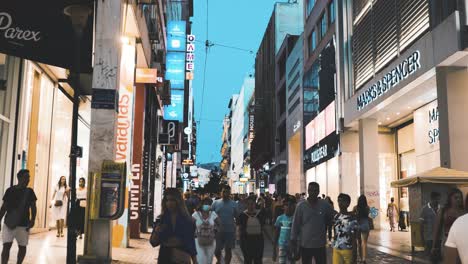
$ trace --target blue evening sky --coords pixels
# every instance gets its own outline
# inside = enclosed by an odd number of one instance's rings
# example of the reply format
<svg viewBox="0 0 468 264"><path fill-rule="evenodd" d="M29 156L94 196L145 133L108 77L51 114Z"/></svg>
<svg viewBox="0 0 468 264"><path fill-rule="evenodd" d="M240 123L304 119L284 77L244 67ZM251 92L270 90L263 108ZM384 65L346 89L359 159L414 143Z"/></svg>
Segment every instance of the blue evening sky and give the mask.
<svg viewBox="0 0 468 264"><path fill-rule="evenodd" d="M197 163L221 162L220 152L222 132L222 120L228 112L227 106L231 96L239 92L245 76L254 72L255 54L260 44L275 3L288 1L266 0L194 0L194 14L192 28L192 33L196 35L195 68L193 87L195 102L195 117L198 122L197 141ZM204 97L202 106L203 81L205 58L205 42L207 34L207 1L208 1L208 39L216 45L209 48L206 67ZM246 51L223 47L219 45L230 46L253 51L253 53Z"/></svg>

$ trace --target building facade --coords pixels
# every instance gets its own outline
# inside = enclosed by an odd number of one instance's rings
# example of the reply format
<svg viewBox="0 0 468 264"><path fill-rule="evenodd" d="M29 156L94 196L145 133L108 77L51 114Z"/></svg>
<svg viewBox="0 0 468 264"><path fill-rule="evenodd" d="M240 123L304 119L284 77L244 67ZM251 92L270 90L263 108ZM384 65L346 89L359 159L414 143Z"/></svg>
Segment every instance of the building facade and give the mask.
<svg viewBox="0 0 468 264"><path fill-rule="evenodd" d="M450 185L431 185L429 189L411 192L406 188L391 188L391 182L439 167L468 171L468 167L463 160L467 153L468 141L465 136L468 130L464 122L459 122L467 112L468 95L464 87L467 80L467 44L463 28L467 25L466 16L466 3L462 1L364 1L354 0L347 5L339 6L338 51L340 61L338 70L340 91L343 102L339 109L346 132L343 148L352 153L359 153L358 162L351 167L359 167L358 174L342 175L342 192L366 194L371 207L378 212L376 226L381 226L385 221L385 208L393 196L402 211L408 211L411 206L410 222L416 222L423 201L429 201L430 190L438 190L445 194Z"/></svg>

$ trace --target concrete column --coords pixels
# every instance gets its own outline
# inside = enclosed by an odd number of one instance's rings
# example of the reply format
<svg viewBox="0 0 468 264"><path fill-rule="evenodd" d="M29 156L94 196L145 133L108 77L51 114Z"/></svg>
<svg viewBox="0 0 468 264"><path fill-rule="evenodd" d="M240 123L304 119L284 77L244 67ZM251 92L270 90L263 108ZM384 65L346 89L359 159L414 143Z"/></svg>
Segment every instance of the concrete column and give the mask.
<svg viewBox="0 0 468 264"><path fill-rule="evenodd" d="M379 211L379 215L383 215L383 211L380 206L380 199L379 184L380 180L379 173L379 163L378 140L378 127L377 120L373 119L363 119L359 121L359 146L360 180L360 193L366 195L368 201L369 207L377 209ZM380 222L377 217L374 223L376 228L380 228Z"/></svg>
<svg viewBox="0 0 468 264"><path fill-rule="evenodd" d="M441 166L454 169L468 171L468 164L466 160L468 153L468 124L466 121L466 115L468 112L468 89L465 88L468 81L468 73L467 68L457 67L438 67L436 70L437 92L438 100L439 122L440 156Z"/></svg>
<svg viewBox="0 0 468 264"><path fill-rule="evenodd" d="M95 52L92 86L93 89L102 89L117 90L119 86L119 68L121 49L121 30L120 25L122 25L122 1L98 1L96 13ZM115 144L116 139L117 114L116 109L97 109L93 108L91 111L90 146L89 155L89 172L92 173L100 172L103 160L115 160L116 150ZM112 248L111 244L112 232L111 221L107 220L94 220L87 223L87 238L84 253L85 257L79 259L80 263L110 263L112 256Z"/></svg>

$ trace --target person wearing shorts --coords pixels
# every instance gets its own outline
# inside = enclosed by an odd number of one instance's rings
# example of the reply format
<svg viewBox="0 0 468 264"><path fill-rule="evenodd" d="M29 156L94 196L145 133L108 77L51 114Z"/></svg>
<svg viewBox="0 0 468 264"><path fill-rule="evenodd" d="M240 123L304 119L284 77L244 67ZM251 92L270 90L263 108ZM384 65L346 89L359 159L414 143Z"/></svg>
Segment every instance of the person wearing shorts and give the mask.
<svg viewBox="0 0 468 264"><path fill-rule="evenodd" d="M34 192L31 188L27 188L30 179L29 170L20 170L17 175L18 180L18 184L7 189L3 198L3 204L0 210L0 224L6 213L5 221L2 229L3 249L1 257L1 263L4 264L8 263L10 250L14 240L16 240L19 248L17 258L17 263L21 264L25 258L29 237L29 230L34 226L37 209L36 206L36 196Z"/></svg>
<svg viewBox="0 0 468 264"><path fill-rule="evenodd" d="M213 203L212 207L213 211L217 214L220 220L221 224L216 236L216 244L215 255L217 259L218 263L221 263L222 253L223 248L225 252L224 263L226 264L230 264L232 256L232 249L235 247L236 229L235 219L239 216L238 206L236 202L231 199L231 190L229 186L225 186L222 191L222 199L217 200Z"/></svg>

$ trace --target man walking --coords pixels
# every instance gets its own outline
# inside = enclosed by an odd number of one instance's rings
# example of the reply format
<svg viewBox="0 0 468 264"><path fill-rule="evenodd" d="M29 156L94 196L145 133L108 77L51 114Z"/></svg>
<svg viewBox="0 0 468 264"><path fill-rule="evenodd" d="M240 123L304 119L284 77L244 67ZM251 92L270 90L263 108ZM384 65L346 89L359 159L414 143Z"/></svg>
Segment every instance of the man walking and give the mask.
<svg viewBox="0 0 468 264"><path fill-rule="evenodd" d="M427 205L423 207L420 217L421 225L421 237L425 244L425 252L427 256L430 256L431 254L433 242L433 231L434 227L440 207L439 205L441 197L440 193L436 192L431 192L430 201ZM431 259L432 263L438 263L437 255L436 258ZM440 246L441 242L437 240L436 245Z"/></svg>
<svg viewBox="0 0 468 264"><path fill-rule="evenodd" d="M330 204L323 200L318 198L320 192L320 188L319 184L315 182L311 182L308 186L308 199L298 204L294 215L291 233L291 246L296 249L300 250L301 259L303 264L311 264L313 259L315 259L315 263L327 263L326 258L326 227L331 224L334 212Z"/></svg>
<svg viewBox="0 0 468 264"><path fill-rule="evenodd" d="M2 232L3 245L3 249L1 257L1 263L6 264L8 263L10 251L14 239L16 239L19 249L17 257L17 263L21 264L25 258L26 252L26 248L28 244L29 234L29 229L34 226L36 214L36 196L33 190L27 187L30 179L29 170L20 170L17 174L18 184L7 189L3 198L3 204L0 210L0 222L6 214Z"/></svg>
<svg viewBox="0 0 468 264"><path fill-rule="evenodd" d="M216 240L216 248L215 253L218 263L221 263L222 254L222 250L225 250L224 264L230 264L232 256L232 249L234 248L235 242L236 227L235 220L238 216L239 212L237 203L231 200L231 190L229 186L225 186L222 190L222 199L215 201L212 206L213 211L218 215L221 222L217 235Z"/></svg>

